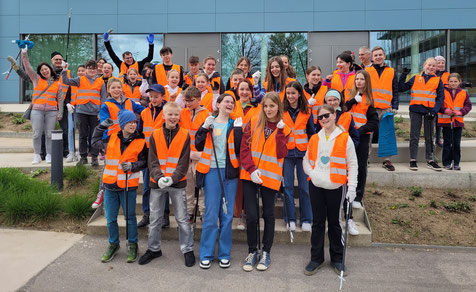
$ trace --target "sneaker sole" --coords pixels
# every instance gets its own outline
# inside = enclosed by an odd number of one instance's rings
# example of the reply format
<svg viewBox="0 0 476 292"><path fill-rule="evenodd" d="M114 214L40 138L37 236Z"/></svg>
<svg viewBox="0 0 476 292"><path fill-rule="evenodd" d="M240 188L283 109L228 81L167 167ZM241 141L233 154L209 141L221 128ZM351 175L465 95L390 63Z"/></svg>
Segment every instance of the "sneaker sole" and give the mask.
<svg viewBox="0 0 476 292"><path fill-rule="evenodd" d="M207 265L205 265L200 262L199 265L200 268L205 269L209 269L211 267L211 263Z"/></svg>
<svg viewBox="0 0 476 292"><path fill-rule="evenodd" d="M111 257L107 260L103 261L105 260L101 260L102 263L107 263L113 260L113 259L116 255L118 251L117 251L113 253Z"/></svg>
<svg viewBox="0 0 476 292"><path fill-rule="evenodd" d="M395 171L394 167L393 169L390 169L384 165L382 165L382 169L383 168L388 171Z"/></svg>
<svg viewBox="0 0 476 292"><path fill-rule="evenodd" d="M258 264L256 268L258 271L266 271L269 267L264 266L266 265Z"/></svg>
<svg viewBox="0 0 476 292"><path fill-rule="evenodd" d="M418 167L409 167L410 170L414 171L418 171Z"/></svg>
<svg viewBox="0 0 476 292"><path fill-rule="evenodd" d="M226 263L228 264L223 264L220 260L219 265L220 267L224 269L226 269L230 267L231 266L231 262Z"/></svg>
<svg viewBox="0 0 476 292"><path fill-rule="evenodd" d="M435 171L442 171L442 169L440 168L434 168L428 165L427 164L427 168L428 168Z"/></svg>
<svg viewBox="0 0 476 292"><path fill-rule="evenodd" d="M126 260L126 263L133 263L137 261L137 256L135 259L131 260Z"/></svg>
<svg viewBox="0 0 476 292"><path fill-rule="evenodd" d="M254 266L250 265L243 265L242 268L245 272L250 272L254 270Z"/></svg>
<svg viewBox="0 0 476 292"><path fill-rule="evenodd" d="M304 270L304 274L308 276L310 276L316 274L321 267L322 267L323 263L321 263L318 267L311 271Z"/></svg>

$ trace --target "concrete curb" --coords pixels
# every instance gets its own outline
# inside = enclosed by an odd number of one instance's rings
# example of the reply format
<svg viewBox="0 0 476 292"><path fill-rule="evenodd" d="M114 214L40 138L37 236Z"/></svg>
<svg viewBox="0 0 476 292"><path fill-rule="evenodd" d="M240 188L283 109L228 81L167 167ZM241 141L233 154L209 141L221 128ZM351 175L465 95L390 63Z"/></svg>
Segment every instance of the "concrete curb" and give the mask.
<svg viewBox="0 0 476 292"><path fill-rule="evenodd" d="M429 245L407 244L385 243L372 242L371 247L386 248L402 248L423 249L436 249L455 250L472 251L476 251L476 247L456 246L449 246L433 245Z"/></svg>
<svg viewBox="0 0 476 292"><path fill-rule="evenodd" d="M0 137L3 138L33 138L33 133L29 132L0 132Z"/></svg>

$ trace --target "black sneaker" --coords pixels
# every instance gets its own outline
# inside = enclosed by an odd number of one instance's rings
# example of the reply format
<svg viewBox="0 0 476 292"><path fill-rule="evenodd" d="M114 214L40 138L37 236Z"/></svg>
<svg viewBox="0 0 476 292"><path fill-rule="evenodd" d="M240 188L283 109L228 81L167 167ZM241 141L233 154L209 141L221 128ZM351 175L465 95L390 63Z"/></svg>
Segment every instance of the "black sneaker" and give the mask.
<svg viewBox="0 0 476 292"><path fill-rule="evenodd" d="M87 157L81 157L77 164L76 164L77 166L82 165L88 164L88 160Z"/></svg>
<svg viewBox="0 0 476 292"><path fill-rule="evenodd" d="M168 228L170 226L170 222L169 215L168 213L164 213L162 228Z"/></svg>
<svg viewBox="0 0 476 292"><path fill-rule="evenodd" d="M145 253L145 254L141 256L138 262L139 265L143 265L147 264L152 261L152 260L161 256L162 256L162 253L160 249L158 252L154 252L148 249Z"/></svg>
<svg viewBox="0 0 476 292"><path fill-rule="evenodd" d="M92 157L91 166L96 167L98 167L99 166L98 159L97 157Z"/></svg>
<svg viewBox="0 0 476 292"><path fill-rule="evenodd" d="M454 170L459 171L461 171L461 167L459 165L455 165L454 168Z"/></svg>
<svg viewBox="0 0 476 292"><path fill-rule="evenodd" d="M337 263L331 262L331 266L333 267L336 274L340 276L341 272L342 270L343 272L343 276L347 276L347 268L341 263Z"/></svg>
<svg viewBox="0 0 476 292"><path fill-rule="evenodd" d="M388 171L395 171L395 167L393 166L389 160L385 160L382 165L382 167Z"/></svg>
<svg viewBox="0 0 476 292"><path fill-rule="evenodd" d="M311 261L310 261L306 267L305 266L304 274L309 276L312 275L316 274L318 270L322 267L323 262L319 263Z"/></svg>
<svg viewBox="0 0 476 292"><path fill-rule="evenodd" d="M141 220L140 222L139 220L137 227L139 228L143 228L150 224L149 218L149 215L147 214L145 214Z"/></svg>
<svg viewBox="0 0 476 292"><path fill-rule="evenodd" d="M195 265L196 261L195 256L193 251L190 251L184 254L185 264L186 267L191 267Z"/></svg>
<svg viewBox="0 0 476 292"><path fill-rule="evenodd" d="M442 168L434 161L428 161L426 167L427 165L427 168L437 171L442 171Z"/></svg>
<svg viewBox="0 0 476 292"><path fill-rule="evenodd" d="M417 171L418 169L417 162L415 161L410 161L410 170L412 170Z"/></svg>

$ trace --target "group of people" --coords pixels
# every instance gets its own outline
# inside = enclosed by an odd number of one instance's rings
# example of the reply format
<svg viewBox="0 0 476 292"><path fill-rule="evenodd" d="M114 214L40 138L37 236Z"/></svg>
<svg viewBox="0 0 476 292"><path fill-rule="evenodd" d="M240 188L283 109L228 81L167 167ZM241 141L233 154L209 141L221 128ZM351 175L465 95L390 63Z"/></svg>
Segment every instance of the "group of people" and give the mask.
<svg viewBox="0 0 476 292"><path fill-rule="evenodd" d="M169 225L169 200L173 206L179 234L180 247L187 267L195 265L193 224L199 217L203 222L199 254L199 267L209 269L215 257L215 247L218 239L218 260L220 268L227 268L231 265L232 229L233 217L241 218L238 229L246 229L248 252L242 263L243 271L267 270L272 262L270 256L275 230L275 198L283 189L284 219L289 230L295 231L298 223L303 231L311 232L311 258L304 270L305 275L315 274L324 262L324 240L327 222L332 266L338 274L347 272L342 260L343 250L340 209L348 203L354 208L362 208L372 133L379 129L379 124L393 119L399 104L398 93L411 89L410 116L411 125L410 150L410 169L415 170L422 120L424 125L427 167L436 170L442 170L434 160L432 136L436 117L443 130L443 164L445 168L459 170L461 131L464 117L471 109L468 94L460 88L461 78L458 74L445 72L442 57L426 59L422 72L408 79L405 70L398 79L395 70L385 64L385 51L382 47L361 48L358 55L363 64L357 65L352 52L346 51L336 56L336 71L324 78L320 67L312 65L307 68L304 86L294 79L287 57L277 56L269 59L262 85L260 71L251 74L251 65L248 57L240 57L225 87L222 76L215 70L216 59L208 55L203 62L203 71L198 57L193 56L188 59L189 72L172 62L172 49L164 46L160 51L163 64L149 64L153 56L153 34L148 36L149 54L143 61L136 61L130 52L124 52L122 61L112 50L109 33L104 33L104 41L111 58L120 69L118 78L113 77L113 66L104 59L88 61L77 69L77 77L72 77L67 64L59 53L52 54L53 67L46 63L38 64L36 74L28 61L27 48L22 48L22 64L34 86L32 119L34 135L35 155L33 163L38 163L42 132L46 133L47 162L51 155L51 130L66 108L69 114L79 121L79 164L88 164L88 153L92 156L91 165L97 166L99 153L105 153L101 191L92 207L97 207L104 203L109 237L109 245L101 260L108 263L119 251L118 210L123 207L127 223L127 263L138 259L138 228L149 226L148 249L139 259L141 266L161 256L161 229ZM136 218L136 196L141 170L143 177L143 218L138 224ZM294 202L294 175L298 181L300 217L298 222ZM382 168L394 171L389 155L383 158ZM360 234L351 218L348 224L350 235ZM395 144L395 134L379 136ZM73 154L74 138L69 140L69 154ZM261 250L260 216L264 222Z"/></svg>

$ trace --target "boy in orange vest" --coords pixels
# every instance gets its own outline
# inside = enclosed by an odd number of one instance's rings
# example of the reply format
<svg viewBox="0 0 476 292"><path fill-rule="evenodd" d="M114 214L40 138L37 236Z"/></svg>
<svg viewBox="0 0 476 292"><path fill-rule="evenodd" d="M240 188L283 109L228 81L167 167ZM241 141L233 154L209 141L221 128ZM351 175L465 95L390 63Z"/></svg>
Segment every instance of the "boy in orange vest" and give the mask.
<svg viewBox="0 0 476 292"><path fill-rule="evenodd" d="M190 56L188 62L188 66L190 70L184 77L184 83L183 88L186 89L186 87L190 86L195 83L195 79L198 73L200 73L200 62L199 57L195 56Z"/></svg>
<svg viewBox="0 0 476 292"><path fill-rule="evenodd" d="M174 209L175 216L179 229L179 235L180 247L185 259L185 266L190 267L195 264L195 257L193 251L193 231L188 220L185 188L187 184L186 176L190 160L190 137L187 130L182 128L178 124L180 117L180 107L176 102L171 102L164 105L163 113L165 122L162 127L153 131L149 144L150 149L148 163L150 174L150 185L151 189L150 200L150 222L149 229L148 248L146 252L139 260L139 264L143 265L162 255L161 248L161 230L164 213L164 207L167 194L171 198Z"/></svg>
<svg viewBox="0 0 476 292"><path fill-rule="evenodd" d="M172 63L172 59L173 55L172 48L164 46L160 51L160 55L163 61L163 64L156 64L153 71L151 79L153 84L157 83L163 86L167 86L167 74L170 70L174 69L179 72L180 80L178 86L181 87L184 81L184 71L182 66Z"/></svg>

